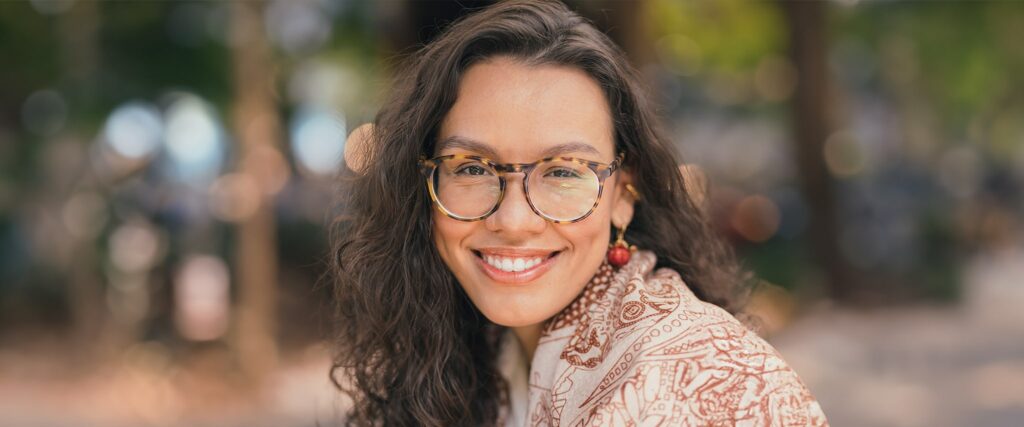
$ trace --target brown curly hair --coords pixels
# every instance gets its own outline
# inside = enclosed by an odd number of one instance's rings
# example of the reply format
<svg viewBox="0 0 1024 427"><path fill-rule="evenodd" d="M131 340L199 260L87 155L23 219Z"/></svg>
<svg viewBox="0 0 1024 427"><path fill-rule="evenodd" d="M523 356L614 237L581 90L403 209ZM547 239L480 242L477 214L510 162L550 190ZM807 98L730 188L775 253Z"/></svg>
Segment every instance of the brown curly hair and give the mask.
<svg viewBox="0 0 1024 427"><path fill-rule="evenodd" d="M358 425L490 425L496 423L506 387L496 365L500 327L490 322L475 308L440 257L432 239L431 203L416 160L433 152L437 129L454 102L461 76L474 63L500 54L529 65L562 65L584 70L603 90L613 116L616 149L626 153L626 163L642 196L629 228L629 241L658 255L658 266L676 270L698 297L736 314L743 281L731 250L712 229L704 213L686 191L682 175L678 171L679 158L657 126L654 108L641 90L636 72L629 66L622 51L589 22L557 1L508 1L486 8L451 25L442 35L410 57L390 97L378 113L363 153L365 167L358 173L345 171L340 199L341 213L332 225L333 255L331 269L337 308L337 339L331 376L336 386L354 399L346 423Z"/></svg>

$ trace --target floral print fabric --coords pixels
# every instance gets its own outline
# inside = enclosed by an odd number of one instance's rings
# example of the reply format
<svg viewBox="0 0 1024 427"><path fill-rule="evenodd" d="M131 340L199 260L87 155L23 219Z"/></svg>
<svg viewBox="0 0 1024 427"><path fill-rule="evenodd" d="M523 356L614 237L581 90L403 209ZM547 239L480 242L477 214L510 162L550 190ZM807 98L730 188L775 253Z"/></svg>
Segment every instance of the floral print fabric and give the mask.
<svg viewBox="0 0 1024 427"><path fill-rule="evenodd" d="M700 301L687 287L677 273L667 268L652 272L656 261L652 252L640 251L616 273L605 263L577 299L548 323L538 344L525 388L511 379L512 417L519 425L546 426L828 426L827 419L816 401L792 369L787 366L775 349L720 307Z"/></svg>

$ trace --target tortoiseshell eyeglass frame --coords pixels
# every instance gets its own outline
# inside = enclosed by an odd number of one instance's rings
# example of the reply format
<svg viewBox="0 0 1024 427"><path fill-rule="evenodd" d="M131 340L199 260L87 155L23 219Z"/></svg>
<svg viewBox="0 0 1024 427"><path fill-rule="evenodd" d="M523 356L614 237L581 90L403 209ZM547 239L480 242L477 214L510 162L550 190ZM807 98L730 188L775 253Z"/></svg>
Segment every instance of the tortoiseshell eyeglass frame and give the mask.
<svg viewBox="0 0 1024 427"><path fill-rule="evenodd" d="M558 224L573 223L581 221L591 215L598 205L602 197L605 180L620 167L625 157L625 153L619 153L610 164L601 163L573 157L549 157L530 163L497 163L485 157L459 154L439 156L428 159L421 156L419 163L421 172L426 178L429 195L435 207L443 214L453 219L466 222L480 221L497 211L505 195L506 181L505 175L509 173L523 173L523 186L527 201L534 213L550 222ZM599 182L598 193L594 203L586 213L577 218L569 220L555 219L546 215L535 206L529 194L529 175L537 166L554 160L568 161L583 165L595 172ZM484 214L474 217L465 217L457 215L449 211L441 204L435 191L433 175L439 164L450 159L464 159L478 161L490 167L496 171L499 179L499 195L493 207Z"/></svg>

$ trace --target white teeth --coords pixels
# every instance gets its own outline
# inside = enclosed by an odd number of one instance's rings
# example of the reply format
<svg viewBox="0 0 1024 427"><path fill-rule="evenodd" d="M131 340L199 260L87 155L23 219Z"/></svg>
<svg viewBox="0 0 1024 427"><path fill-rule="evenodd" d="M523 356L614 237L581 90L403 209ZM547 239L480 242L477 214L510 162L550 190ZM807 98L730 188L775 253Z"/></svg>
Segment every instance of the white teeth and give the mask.
<svg viewBox="0 0 1024 427"><path fill-rule="evenodd" d="M484 255L483 258L486 263L497 269L508 272L518 272L530 269L544 261L541 257L527 258L512 258Z"/></svg>

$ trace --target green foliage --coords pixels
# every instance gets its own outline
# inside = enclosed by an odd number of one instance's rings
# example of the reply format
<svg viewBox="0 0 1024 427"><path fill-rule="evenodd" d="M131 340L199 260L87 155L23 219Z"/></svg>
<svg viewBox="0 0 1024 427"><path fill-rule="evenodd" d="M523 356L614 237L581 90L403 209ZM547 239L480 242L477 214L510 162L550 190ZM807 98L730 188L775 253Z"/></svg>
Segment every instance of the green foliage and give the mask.
<svg viewBox="0 0 1024 427"><path fill-rule="evenodd" d="M168 89L184 89L198 93L218 106L226 106L230 95L230 51L219 41L207 38L195 46L181 46L168 37L169 18L173 8L181 4L174 2L148 2L101 2L101 9L101 91L105 111L124 101L137 98L154 99ZM228 22L223 22L226 31Z"/></svg>
<svg viewBox="0 0 1024 427"><path fill-rule="evenodd" d="M725 72L751 71L765 55L784 53L786 44L784 23L778 10L772 2L739 0L699 1L652 0L647 15L655 36L659 38L670 35L684 35L698 46L703 65L712 71Z"/></svg>
<svg viewBox="0 0 1024 427"><path fill-rule="evenodd" d="M842 11L836 15L838 25L835 37L863 40L872 51L881 54L881 67L899 67L912 78L898 83L907 85L934 106L946 124L946 131L963 131L972 118L1004 103L1008 95L1024 89L1020 76L1024 75L1024 51L1020 44L1024 37L1024 2L912 2L878 3L868 2L856 8ZM884 57L886 53L904 58ZM1024 102L1017 96L1016 103Z"/></svg>

